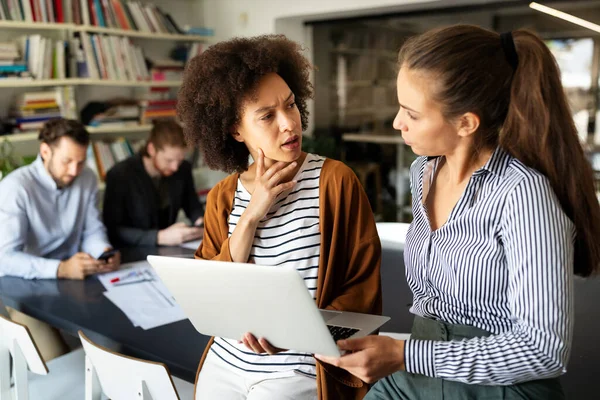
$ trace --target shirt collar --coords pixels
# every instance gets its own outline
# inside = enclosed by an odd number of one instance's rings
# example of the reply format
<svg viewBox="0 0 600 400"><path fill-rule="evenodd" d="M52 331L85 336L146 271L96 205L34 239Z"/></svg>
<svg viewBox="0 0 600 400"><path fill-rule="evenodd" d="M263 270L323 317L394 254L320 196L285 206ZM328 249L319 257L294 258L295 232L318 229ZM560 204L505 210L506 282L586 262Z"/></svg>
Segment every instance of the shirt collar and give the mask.
<svg viewBox="0 0 600 400"><path fill-rule="evenodd" d="M480 174L486 171L491 172L500 177L504 175L509 165L512 158L505 150L498 146L495 150L490 158L481 168L476 171L474 175Z"/></svg>
<svg viewBox="0 0 600 400"><path fill-rule="evenodd" d="M54 180L44 166L44 161L39 153L36 159L33 164L38 180L43 187L49 190L56 191L60 190Z"/></svg>

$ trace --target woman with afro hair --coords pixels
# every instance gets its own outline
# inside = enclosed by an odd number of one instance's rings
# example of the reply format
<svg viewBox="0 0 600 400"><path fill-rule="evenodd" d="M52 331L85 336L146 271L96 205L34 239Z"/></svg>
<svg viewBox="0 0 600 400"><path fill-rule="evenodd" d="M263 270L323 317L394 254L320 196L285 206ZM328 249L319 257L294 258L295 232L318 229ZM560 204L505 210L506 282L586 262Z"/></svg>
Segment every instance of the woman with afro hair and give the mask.
<svg viewBox="0 0 600 400"><path fill-rule="evenodd" d="M343 163L301 151L302 133L307 124L307 101L312 95L312 86L309 80L310 64L302 55L300 46L282 36L269 35L251 38L239 38L215 44L188 63L178 101L178 110L188 141L200 147L208 167L232 173L209 192L206 209L204 237L196 253L197 258L230 262L254 263L298 270L318 308L376 314L381 313L382 301L380 275L381 246L369 202L359 181L352 171ZM212 338L198 367L195 399L361 399L369 389L366 384L344 370L316 361L312 354L274 348L265 340L247 333L240 341Z"/></svg>

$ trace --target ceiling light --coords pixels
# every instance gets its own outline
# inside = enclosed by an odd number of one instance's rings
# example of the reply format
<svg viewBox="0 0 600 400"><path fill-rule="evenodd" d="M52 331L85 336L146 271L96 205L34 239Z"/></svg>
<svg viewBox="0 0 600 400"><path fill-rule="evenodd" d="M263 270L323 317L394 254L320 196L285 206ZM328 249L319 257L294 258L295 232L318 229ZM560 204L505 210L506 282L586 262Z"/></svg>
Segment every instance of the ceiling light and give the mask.
<svg viewBox="0 0 600 400"><path fill-rule="evenodd" d="M529 7L536 10L567 21L581 26L600 33L600 25L596 24L590 22L575 16L535 2L530 2Z"/></svg>

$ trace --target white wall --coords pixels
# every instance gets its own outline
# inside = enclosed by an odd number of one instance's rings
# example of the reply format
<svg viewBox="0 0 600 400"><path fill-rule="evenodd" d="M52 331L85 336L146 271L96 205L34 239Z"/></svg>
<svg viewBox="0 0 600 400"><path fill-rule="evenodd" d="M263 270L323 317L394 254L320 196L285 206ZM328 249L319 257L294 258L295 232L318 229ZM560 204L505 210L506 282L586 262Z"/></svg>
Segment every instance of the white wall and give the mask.
<svg viewBox="0 0 600 400"><path fill-rule="evenodd" d="M291 2L284 0L201 0L203 4L202 14L204 19L204 25L215 29L216 39L222 40L237 36L251 36L272 33L287 33L282 31L284 30L297 33L297 27L307 20L324 19L378 14L422 8L429 4L435 4L438 0L304 0ZM278 19L291 19L284 24L277 24Z"/></svg>

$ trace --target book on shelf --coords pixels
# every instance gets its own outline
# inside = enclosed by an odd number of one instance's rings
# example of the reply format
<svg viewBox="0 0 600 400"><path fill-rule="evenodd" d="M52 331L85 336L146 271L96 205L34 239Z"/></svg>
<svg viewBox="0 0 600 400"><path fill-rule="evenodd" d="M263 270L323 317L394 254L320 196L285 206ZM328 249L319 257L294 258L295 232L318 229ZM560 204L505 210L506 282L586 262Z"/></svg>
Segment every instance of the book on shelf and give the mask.
<svg viewBox="0 0 600 400"><path fill-rule="evenodd" d="M128 38L119 36L91 34L84 32L76 32L70 43L70 53L75 55L76 70L79 78L103 79L127 81L150 81L151 75L146 64L142 48L133 44Z"/></svg>
<svg viewBox="0 0 600 400"><path fill-rule="evenodd" d="M87 156L87 164L96 174L101 181L105 180L106 174L115 164L126 159L139 151L145 144L145 140L132 140L124 138L118 138L111 141L92 141L88 147Z"/></svg>
<svg viewBox="0 0 600 400"><path fill-rule="evenodd" d="M61 117L71 119L75 117L76 111L73 88L67 87L59 87L52 90L22 93L18 95L15 103L10 112L9 122L14 125L14 133L35 131L41 129L45 122L52 119Z"/></svg>
<svg viewBox="0 0 600 400"><path fill-rule="evenodd" d="M65 79L70 73L68 61L69 54L65 41L52 39L44 37L38 34L21 36L11 43L0 43L0 78L47 79Z"/></svg>
<svg viewBox="0 0 600 400"><path fill-rule="evenodd" d="M140 101L140 106L141 110L140 121L141 124L150 124L154 119L176 118L177 114L176 109L178 99L171 97L171 92L157 91L153 88L150 95L145 99Z"/></svg>
<svg viewBox="0 0 600 400"><path fill-rule="evenodd" d="M170 15L154 4L138 1L112 0L0 0L0 20L30 22L59 23L73 23L79 25L88 25L115 29L132 30L150 33L212 35L212 30L200 27L186 27L182 30Z"/></svg>

